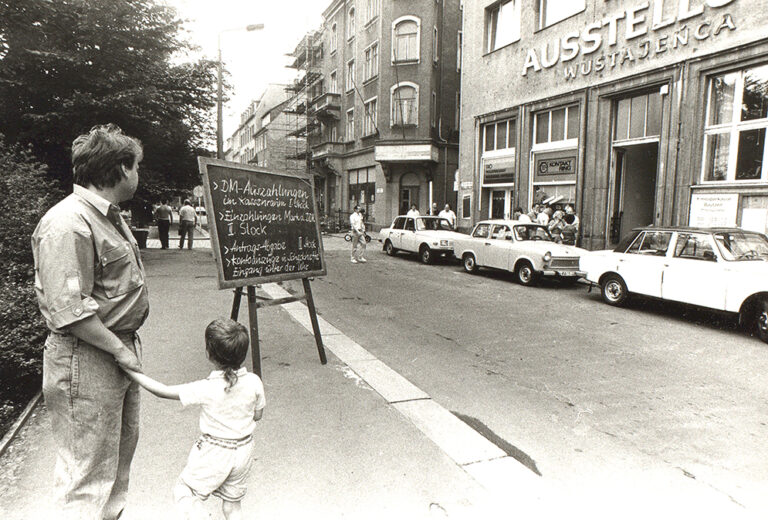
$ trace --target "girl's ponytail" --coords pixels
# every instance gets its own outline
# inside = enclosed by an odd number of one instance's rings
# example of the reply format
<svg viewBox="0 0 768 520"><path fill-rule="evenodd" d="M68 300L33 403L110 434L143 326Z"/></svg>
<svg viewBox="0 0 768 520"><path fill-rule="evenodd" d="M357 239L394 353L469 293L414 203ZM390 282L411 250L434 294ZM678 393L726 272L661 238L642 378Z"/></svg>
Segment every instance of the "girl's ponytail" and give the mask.
<svg viewBox="0 0 768 520"><path fill-rule="evenodd" d="M238 382L238 377L235 369L231 367L226 367L224 370L224 377L227 383L227 387L225 388L225 392L227 392Z"/></svg>

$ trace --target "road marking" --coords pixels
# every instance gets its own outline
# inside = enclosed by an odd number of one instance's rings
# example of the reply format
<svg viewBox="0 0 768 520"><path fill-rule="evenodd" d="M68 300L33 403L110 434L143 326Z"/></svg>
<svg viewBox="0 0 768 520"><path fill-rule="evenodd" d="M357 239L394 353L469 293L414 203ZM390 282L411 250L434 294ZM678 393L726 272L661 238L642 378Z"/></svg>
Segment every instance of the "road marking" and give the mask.
<svg viewBox="0 0 768 520"><path fill-rule="evenodd" d="M318 315L318 320L324 345L329 350L406 418L460 467L485 488L493 492L508 493L512 490L519 496L535 501L542 499L541 479L520 463L436 402L427 394ZM306 305L299 301L281 305L289 315L312 334L313 330ZM276 284L262 284L262 289L273 298L291 296L288 292Z"/></svg>

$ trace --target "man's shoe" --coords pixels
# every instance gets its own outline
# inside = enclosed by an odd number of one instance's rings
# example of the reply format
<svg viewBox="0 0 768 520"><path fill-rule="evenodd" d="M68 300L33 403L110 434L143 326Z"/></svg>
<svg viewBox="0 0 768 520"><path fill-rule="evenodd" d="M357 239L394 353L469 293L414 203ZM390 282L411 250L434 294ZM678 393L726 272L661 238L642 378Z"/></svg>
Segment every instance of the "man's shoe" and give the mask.
<svg viewBox="0 0 768 520"><path fill-rule="evenodd" d="M357 260L353 258L352 260L351 258L351 263L356 263L354 264L358 263L358 260Z"/></svg>
<svg viewBox="0 0 768 520"><path fill-rule="evenodd" d="M362 263L366 263L368 261L364 258L360 258L358 261Z"/></svg>

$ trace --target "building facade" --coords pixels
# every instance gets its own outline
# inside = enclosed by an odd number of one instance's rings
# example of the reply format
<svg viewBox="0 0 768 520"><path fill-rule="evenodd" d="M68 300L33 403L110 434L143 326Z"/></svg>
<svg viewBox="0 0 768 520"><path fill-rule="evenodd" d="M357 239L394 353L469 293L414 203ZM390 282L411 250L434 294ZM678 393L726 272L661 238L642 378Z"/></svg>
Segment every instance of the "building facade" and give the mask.
<svg viewBox="0 0 768 520"><path fill-rule="evenodd" d="M290 98L290 94L286 90L286 85L270 84L258 99L251 102L247 108L241 113L239 126L227 140L226 144L225 159L230 161L244 163L252 162L256 154L256 142L254 138L261 128L270 122L271 114L275 108L283 104Z"/></svg>
<svg viewBox="0 0 768 520"><path fill-rule="evenodd" d="M458 127L457 106L459 86L457 55L461 15L459 0L414 0L407 2L388 0L333 0L323 13L323 26L306 44L304 60L300 59L301 49L296 50L297 65L308 73L302 78L308 95L308 134L310 141L312 169L325 185L325 211L329 214L348 214L357 203L365 208L368 222L375 228L389 225L393 217L404 212L414 203L425 214L432 203L455 205L454 177L458 164Z"/></svg>
<svg viewBox="0 0 768 520"><path fill-rule="evenodd" d="M580 245L593 249L610 247L632 228L642 225L732 225L767 232L768 210L768 10L761 0L468 0L464 2L464 32L458 213L463 229L482 218L508 216L519 206L525 209L544 197L573 205L580 218Z"/></svg>

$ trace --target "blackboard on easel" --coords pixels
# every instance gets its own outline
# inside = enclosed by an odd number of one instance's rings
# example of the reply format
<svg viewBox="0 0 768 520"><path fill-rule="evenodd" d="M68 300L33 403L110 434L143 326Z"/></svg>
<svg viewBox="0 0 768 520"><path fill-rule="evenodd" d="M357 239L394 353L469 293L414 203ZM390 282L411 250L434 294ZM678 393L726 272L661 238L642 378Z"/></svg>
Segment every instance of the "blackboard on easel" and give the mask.
<svg viewBox="0 0 768 520"><path fill-rule="evenodd" d="M324 365L326 361L309 282L311 277L327 275L316 202L313 176L306 174L284 172L204 157L198 157L200 172L203 176L204 196L213 251L217 266L219 289L236 288L231 315L236 320L243 287L247 287L254 367L254 371L261 377L261 363L256 312L258 308L306 299L321 361ZM256 295L255 285L302 278L305 295L276 299L266 298Z"/></svg>

